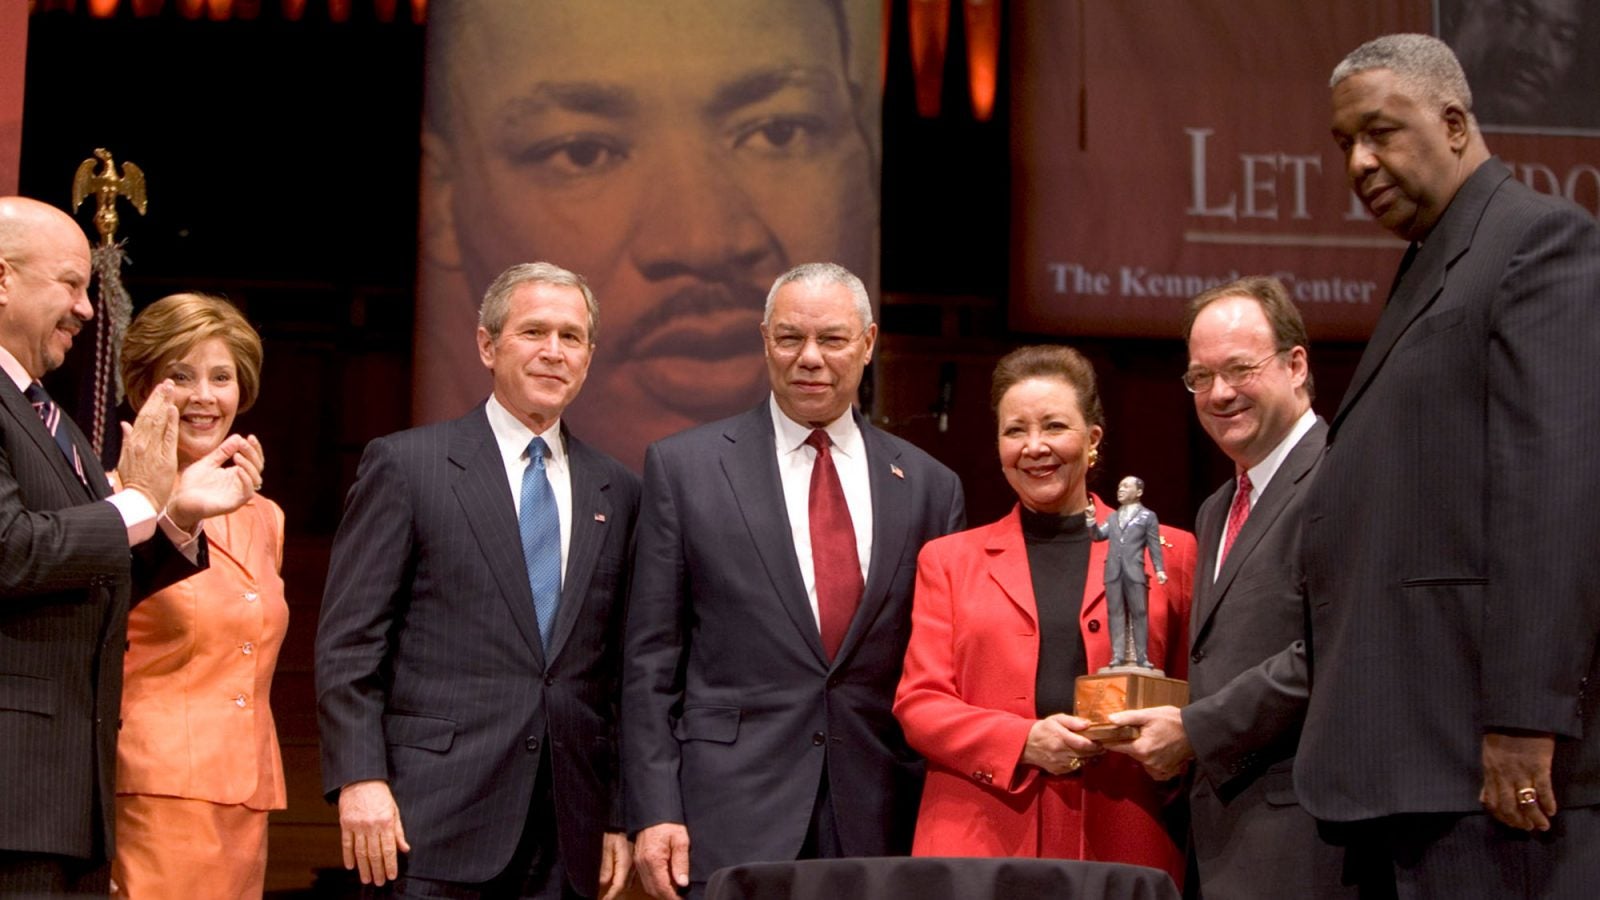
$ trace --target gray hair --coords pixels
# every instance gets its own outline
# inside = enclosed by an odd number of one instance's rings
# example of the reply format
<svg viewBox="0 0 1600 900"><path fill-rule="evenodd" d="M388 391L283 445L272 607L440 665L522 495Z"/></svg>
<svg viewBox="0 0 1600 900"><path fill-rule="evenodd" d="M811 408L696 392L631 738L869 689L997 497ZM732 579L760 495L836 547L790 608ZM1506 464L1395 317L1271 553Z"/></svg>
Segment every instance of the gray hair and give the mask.
<svg viewBox="0 0 1600 900"><path fill-rule="evenodd" d="M860 278L842 266L829 262L813 262L799 265L780 275L773 284L766 298L762 322L763 326L769 325L777 294L783 286L797 282L813 288L834 285L841 285L848 289L864 329L873 324L872 306L866 287Z"/></svg>
<svg viewBox="0 0 1600 900"><path fill-rule="evenodd" d="M1438 104L1456 103L1471 116L1472 100L1470 88L1459 61L1450 47L1440 39L1427 34L1391 34L1368 41L1348 54L1333 70L1329 83L1330 89L1351 76L1370 70L1387 69L1395 73L1403 84Z"/></svg>
<svg viewBox="0 0 1600 900"><path fill-rule="evenodd" d="M561 287L577 287L584 298L588 316L588 341L592 346L597 339L599 313L597 300L582 276L548 262L534 262L514 265L502 272L489 286L480 306L478 324L494 337L499 337L508 317L511 295L523 284L543 284Z"/></svg>

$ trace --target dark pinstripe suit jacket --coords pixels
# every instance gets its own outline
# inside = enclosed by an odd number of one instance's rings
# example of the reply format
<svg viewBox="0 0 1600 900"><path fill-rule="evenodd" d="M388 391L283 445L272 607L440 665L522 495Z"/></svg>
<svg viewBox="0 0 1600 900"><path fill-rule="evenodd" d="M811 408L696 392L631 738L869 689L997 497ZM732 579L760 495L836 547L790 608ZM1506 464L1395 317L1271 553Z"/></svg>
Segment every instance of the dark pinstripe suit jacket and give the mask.
<svg viewBox="0 0 1600 900"><path fill-rule="evenodd" d="M1327 425L1319 418L1290 450L1257 501L1215 579L1216 560L1237 483L1232 479L1207 498L1198 515L1199 562L1191 618L1190 703L1181 714L1195 757L1191 796L1192 848L1206 893L1215 897L1336 896L1342 858L1319 840L1315 821L1294 799L1292 772L1308 690L1305 645L1309 623L1300 555L1304 502L1324 450Z"/></svg>
<svg viewBox="0 0 1600 900"><path fill-rule="evenodd" d="M124 522L113 505L100 501L112 492L90 446L68 418L63 419L82 455L90 486L82 484L28 401L6 375L0 373L0 773L0 850L52 854L101 861L111 854L113 784L129 596L141 596L197 571L161 533L130 551Z"/></svg>
<svg viewBox="0 0 1600 900"><path fill-rule="evenodd" d="M907 646L917 555L924 542L964 525L964 498L956 474L912 445L857 419L865 443L873 511L873 544L861 604L833 662L826 657L794 548L778 470L772 418L766 401L749 412L656 442L647 452L643 501L627 629L623 753L630 832L660 822L682 822L689 828L691 878L702 882L718 867L757 860L793 859L801 849L825 767L845 855L872 856L908 853L923 776L923 762L908 746L891 709Z"/></svg>
<svg viewBox="0 0 1600 900"><path fill-rule="evenodd" d="M639 498L638 479L618 463L564 433L571 470L572 524L562 595L548 660L542 651L514 508L501 456L481 405L460 419L379 438L366 448L333 549L317 637L316 674L324 788L330 799L352 780L387 779L396 798L409 843L408 872L417 877L467 882L487 881L507 865L527 820L540 753L550 753L560 846L572 884L591 892L597 884L601 838L608 825L620 825L615 735L620 634L631 536Z"/></svg>
<svg viewBox="0 0 1600 900"><path fill-rule="evenodd" d="M1309 811L1321 819L1349 821L1407 812L1480 812L1481 736L1488 729L1520 729L1557 734L1554 792L1563 807L1600 803L1600 605L1595 596L1600 574L1600 345L1600 227L1589 212L1526 188L1499 161L1488 160L1464 183L1398 283L1331 426L1327 455L1308 499L1304 546L1313 617L1312 690L1295 772L1297 792Z"/></svg>

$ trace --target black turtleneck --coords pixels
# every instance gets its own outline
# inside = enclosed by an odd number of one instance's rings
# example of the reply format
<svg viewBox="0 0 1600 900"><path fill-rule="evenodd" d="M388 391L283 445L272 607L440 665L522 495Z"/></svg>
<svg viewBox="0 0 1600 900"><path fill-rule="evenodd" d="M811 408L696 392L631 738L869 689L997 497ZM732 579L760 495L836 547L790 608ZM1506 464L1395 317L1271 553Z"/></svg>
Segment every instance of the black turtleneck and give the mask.
<svg viewBox="0 0 1600 900"><path fill-rule="evenodd" d="M1086 653L1079 624L1087 574L1090 538L1082 512L1065 515L1035 512L1021 507L1021 520L1039 621L1039 655L1036 677L1036 706L1039 717L1073 710L1075 678L1087 672Z"/></svg>

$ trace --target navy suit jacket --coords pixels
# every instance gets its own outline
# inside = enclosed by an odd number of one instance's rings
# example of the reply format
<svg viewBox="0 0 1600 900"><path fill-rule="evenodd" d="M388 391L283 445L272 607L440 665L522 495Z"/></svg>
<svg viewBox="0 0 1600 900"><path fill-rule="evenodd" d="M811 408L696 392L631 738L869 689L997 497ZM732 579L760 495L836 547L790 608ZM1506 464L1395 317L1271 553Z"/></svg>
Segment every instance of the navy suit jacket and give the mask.
<svg viewBox="0 0 1600 900"><path fill-rule="evenodd" d="M1313 617L1312 690L1294 777L1300 800L1320 819L1351 821L1407 812L1480 812L1481 738L1486 731L1516 729L1558 735L1553 777L1557 802L1566 807L1600 803L1600 606L1594 596L1600 573L1600 370L1600 227L1591 213L1523 186L1498 160L1489 160L1467 179L1402 274L1331 426L1327 455L1306 502L1305 561Z"/></svg>
<svg viewBox="0 0 1600 900"><path fill-rule="evenodd" d="M381 437L366 448L333 549L317 638L316 673L324 791L334 800L342 786L356 780L387 779L411 845L406 872L416 877L464 882L488 881L508 864L527 819L541 754L550 753L558 841L571 883L584 892L595 891L603 831L620 825L616 755L618 659L629 544L638 502L638 479L622 466L564 432L571 470L572 526L561 598L548 658L541 646L514 507L501 455L481 405L461 419Z"/></svg>
<svg viewBox="0 0 1600 900"><path fill-rule="evenodd" d="M1295 800L1291 774L1309 689L1305 647L1309 624L1300 554L1304 502L1324 452L1327 424L1319 418L1289 451L1258 499L1219 571L1215 563L1238 482L1230 480L1205 500L1196 519L1200 548L1191 619L1190 703L1181 711L1185 730L1195 755L1191 788L1192 851L1206 892L1223 897L1259 896L1264 886L1281 896L1334 896L1339 889L1339 857L1318 838L1315 821Z"/></svg>
<svg viewBox="0 0 1600 900"><path fill-rule="evenodd" d="M666 822L684 823L689 830L691 878L702 882L717 868L750 861L795 859L802 847L825 766L840 839L846 856L876 856L908 852L920 794L924 764L909 748L891 709L908 641L917 556L924 542L964 526L964 500L958 477L927 454L856 417L865 442L873 509L873 547L861 603L833 663L824 652L792 540L777 463L772 415L765 401L748 413L669 437L648 448L627 630L623 720L623 755L629 830Z"/></svg>
<svg viewBox="0 0 1600 900"><path fill-rule="evenodd" d="M92 448L68 417L61 420L78 448L89 484L82 483L27 399L7 376L0 374L0 772L0 851L59 855L99 862L111 857L115 770L127 618L130 602L198 571L161 533L130 550L126 527L115 506L101 501L112 493ZM202 538L199 560L204 567L206 550Z"/></svg>

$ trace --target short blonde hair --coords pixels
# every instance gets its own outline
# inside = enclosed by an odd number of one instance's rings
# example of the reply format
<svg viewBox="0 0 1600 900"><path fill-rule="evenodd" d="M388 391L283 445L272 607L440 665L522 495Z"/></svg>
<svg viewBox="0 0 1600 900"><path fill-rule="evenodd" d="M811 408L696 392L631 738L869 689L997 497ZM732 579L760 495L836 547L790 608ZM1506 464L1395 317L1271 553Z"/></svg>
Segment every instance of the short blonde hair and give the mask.
<svg viewBox="0 0 1600 900"><path fill-rule="evenodd" d="M228 347L235 364L240 391L239 412L246 412L253 404L258 394L263 352L260 336L233 304L223 298L201 293L179 293L162 298L141 311L129 326L124 340L121 362L122 384L131 404L136 408L142 405L162 379L163 367L172 360L182 356L204 340L218 337Z"/></svg>

